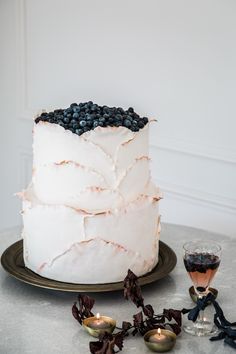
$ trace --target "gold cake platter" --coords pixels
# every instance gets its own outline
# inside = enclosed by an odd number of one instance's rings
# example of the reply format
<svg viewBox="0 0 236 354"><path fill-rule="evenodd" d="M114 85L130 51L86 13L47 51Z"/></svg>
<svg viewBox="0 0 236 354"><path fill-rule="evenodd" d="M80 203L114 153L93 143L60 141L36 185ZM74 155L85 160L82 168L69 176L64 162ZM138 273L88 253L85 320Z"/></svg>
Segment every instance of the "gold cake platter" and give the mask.
<svg viewBox="0 0 236 354"><path fill-rule="evenodd" d="M38 287L60 291L73 292L104 292L122 290L123 288L123 282L100 284L76 284L57 281L42 277L25 267L23 257L23 240L21 240L16 242L6 249L2 255L1 259L1 263L4 269L12 276L21 281ZM176 255L172 249L162 241L159 242L159 261L156 267L150 272L139 278L140 285L144 285L152 283L165 277L173 270L176 265L177 261Z"/></svg>

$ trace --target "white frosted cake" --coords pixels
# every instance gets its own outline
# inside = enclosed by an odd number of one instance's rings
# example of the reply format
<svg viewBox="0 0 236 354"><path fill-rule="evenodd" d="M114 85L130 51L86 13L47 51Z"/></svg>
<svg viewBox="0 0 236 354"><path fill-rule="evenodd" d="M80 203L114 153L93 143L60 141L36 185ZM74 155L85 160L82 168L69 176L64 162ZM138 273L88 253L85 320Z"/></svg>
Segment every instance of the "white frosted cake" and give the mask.
<svg viewBox="0 0 236 354"><path fill-rule="evenodd" d="M129 268L138 276L150 272L158 262L159 236L160 230L158 209L159 191L151 182L149 169L148 146L148 135L149 123L146 117L141 118L130 108L126 111L120 108L101 107L90 102L78 105L73 104L67 109L43 114L35 120L33 132L33 174L32 183L22 195L23 201L23 223L24 259L26 267L44 277L65 282L87 284L116 282L123 280Z"/></svg>

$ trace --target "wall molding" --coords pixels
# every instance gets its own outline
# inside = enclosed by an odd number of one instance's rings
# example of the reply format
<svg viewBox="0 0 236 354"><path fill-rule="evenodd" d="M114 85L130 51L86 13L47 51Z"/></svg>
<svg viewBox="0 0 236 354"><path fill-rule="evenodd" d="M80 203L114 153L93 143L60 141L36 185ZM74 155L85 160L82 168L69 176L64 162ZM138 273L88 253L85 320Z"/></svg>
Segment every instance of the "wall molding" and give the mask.
<svg viewBox="0 0 236 354"><path fill-rule="evenodd" d="M206 159L214 160L225 163L236 164L236 150L232 149L221 146L212 146L203 144L202 146L200 142L198 143L186 140L179 139L168 137L159 137L158 142L152 143L151 148L168 151L175 153L183 154Z"/></svg>
<svg viewBox="0 0 236 354"><path fill-rule="evenodd" d="M17 80L18 84L17 107L18 114L19 119L28 120L32 120L32 117L34 117L36 112L29 106L28 91L27 61L27 37L26 8L26 0L16 0L16 41L18 57L17 66Z"/></svg>
<svg viewBox="0 0 236 354"><path fill-rule="evenodd" d="M170 196L175 199L179 199L183 200L187 203L200 204L212 209L220 209L227 213L236 215L236 200L231 198L224 197L219 195L198 190L180 185L168 183L162 180L158 179L154 182L160 186L162 192L165 198L165 194Z"/></svg>

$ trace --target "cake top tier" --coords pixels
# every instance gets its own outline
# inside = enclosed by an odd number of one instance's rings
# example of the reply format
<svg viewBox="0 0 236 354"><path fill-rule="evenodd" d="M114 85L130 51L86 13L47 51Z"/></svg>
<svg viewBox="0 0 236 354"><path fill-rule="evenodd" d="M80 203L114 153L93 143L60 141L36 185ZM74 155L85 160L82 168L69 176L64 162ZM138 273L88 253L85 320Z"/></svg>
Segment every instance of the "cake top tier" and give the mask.
<svg viewBox="0 0 236 354"><path fill-rule="evenodd" d="M132 107L130 107L126 110L120 107L99 106L91 101L83 103L72 103L69 108L61 109L57 109L51 112L45 112L35 119L36 124L40 121L45 121L51 123L57 124L71 131L76 134L81 135L86 132L94 129L99 126L103 127L112 126L116 127L123 126L135 132L143 128L148 122L148 117L141 117L136 113Z"/></svg>

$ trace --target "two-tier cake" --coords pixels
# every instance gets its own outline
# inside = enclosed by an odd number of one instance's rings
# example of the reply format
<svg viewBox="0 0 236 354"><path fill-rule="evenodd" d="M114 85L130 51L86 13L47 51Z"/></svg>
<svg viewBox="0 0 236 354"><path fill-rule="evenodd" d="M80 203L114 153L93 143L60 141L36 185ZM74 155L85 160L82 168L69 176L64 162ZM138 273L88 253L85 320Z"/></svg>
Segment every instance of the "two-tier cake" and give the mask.
<svg viewBox="0 0 236 354"><path fill-rule="evenodd" d="M72 104L68 109L59 109L42 115L36 118L33 131L33 173L32 182L27 190L23 192L23 223L24 259L26 267L45 277L65 282L93 284L122 281L129 269L139 276L151 271L158 261L159 234L160 230L158 209L159 191L150 180L148 149L148 134L149 122L146 117L140 117L132 108L126 109L96 105L92 102Z"/></svg>

